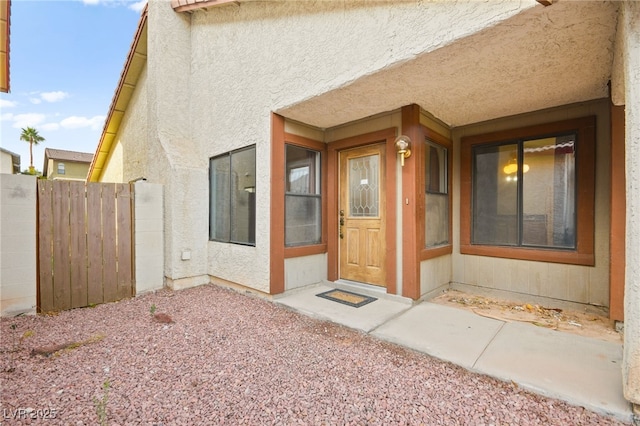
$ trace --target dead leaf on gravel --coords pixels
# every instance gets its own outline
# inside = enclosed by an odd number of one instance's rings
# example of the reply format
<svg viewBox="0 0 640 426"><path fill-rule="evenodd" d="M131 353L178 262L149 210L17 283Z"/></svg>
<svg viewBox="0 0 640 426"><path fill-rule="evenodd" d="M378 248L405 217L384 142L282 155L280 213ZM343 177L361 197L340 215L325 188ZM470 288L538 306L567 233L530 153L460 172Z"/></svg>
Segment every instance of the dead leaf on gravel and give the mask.
<svg viewBox="0 0 640 426"><path fill-rule="evenodd" d="M174 322L170 316L168 314L164 313L157 313L155 314L154 315L154 319L156 322L168 324L169 323L174 323Z"/></svg>
<svg viewBox="0 0 640 426"><path fill-rule="evenodd" d="M69 342L61 344L45 346L32 349L30 354L31 356L40 355L47 357L49 357L61 351L65 350L69 351L89 344L96 343L104 339L105 335L98 334L87 339L83 341L77 342Z"/></svg>

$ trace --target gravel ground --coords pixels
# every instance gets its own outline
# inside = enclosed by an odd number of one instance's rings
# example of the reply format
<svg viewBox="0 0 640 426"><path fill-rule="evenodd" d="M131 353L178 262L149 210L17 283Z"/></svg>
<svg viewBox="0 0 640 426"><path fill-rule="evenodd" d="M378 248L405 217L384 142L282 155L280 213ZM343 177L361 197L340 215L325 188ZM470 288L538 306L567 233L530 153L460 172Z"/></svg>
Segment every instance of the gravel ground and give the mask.
<svg viewBox="0 0 640 426"><path fill-rule="evenodd" d="M52 316L2 317L0 355L0 424L92 425L99 424L121 425L280 424L428 425L483 424L565 424L570 425L621 424L616 421L569 404L530 393L512 384L492 379L332 323L314 320L267 301L210 285L174 292L164 290L129 300L65 312Z"/></svg>

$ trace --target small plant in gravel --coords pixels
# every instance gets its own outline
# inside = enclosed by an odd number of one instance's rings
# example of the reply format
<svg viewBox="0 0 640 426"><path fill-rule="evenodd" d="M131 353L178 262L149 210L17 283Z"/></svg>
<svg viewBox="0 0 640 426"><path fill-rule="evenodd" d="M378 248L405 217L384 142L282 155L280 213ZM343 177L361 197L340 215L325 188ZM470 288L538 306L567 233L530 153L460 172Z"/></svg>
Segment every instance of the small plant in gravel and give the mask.
<svg viewBox="0 0 640 426"><path fill-rule="evenodd" d="M150 312L153 319L157 322L167 324L175 322L173 320L168 314L159 312L160 313L156 313L157 308L155 304L152 304L150 308Z"/></svg>
<svg viewBox="0 0 640 426"><path fill-rule="evenodd" d="M110 383L108 379L102 384L103 394L102 399L94 398L94 404L99 423L101 426L105 426L108 424L107 419L108 398L110 387Z"/></svg>
<svg viewBox="0 0 640 426"><path fill-rule="evenodd" d="M17 348L16 343L16 332L17 326L15 323L10 325L10 328L12 331L13 349L9 350L10 354L9 365L6 369L7 372L11 372L15 371L14 363L15 361L15 352Z"/></svg>
<svg viewBox="0 0 640 426"><path fill-rule="evenodd" d="M22 345L25 339L33 336L34 332L30 330L25 331L18 339L17 336L17 324L10 324L10 328L12 331L12 348L6 351L10 353L9 360L9 365L5 371L7 372L11 372L15 371L15 353L22 349Z"/></svg>

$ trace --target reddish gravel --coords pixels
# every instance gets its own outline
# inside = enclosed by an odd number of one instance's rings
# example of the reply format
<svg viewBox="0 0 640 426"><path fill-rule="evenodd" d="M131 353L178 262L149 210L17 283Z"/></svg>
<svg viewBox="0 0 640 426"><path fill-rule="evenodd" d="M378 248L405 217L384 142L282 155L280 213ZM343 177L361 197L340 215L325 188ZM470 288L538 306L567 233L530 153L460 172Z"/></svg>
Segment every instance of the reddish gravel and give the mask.
<svg viewBox="0 0 640 426"><path fill-rule="evenodd" d="M312 319L267 301L209 285L177 292L163 291L120 302L64 312L56 316L31 316L1 319L0 357L0 424L99 425L98 409L105 406L109 425L299 424L410 425L495 424L584 425L621 423L583 409L527 392L514 385L469 372L451 364L373 338L341 326ZM156 319L151 306L174 322ZM43 354L66 346L49 357ZM42 420L44 413L56 419ZM33 409L27 416L21 410ZM107 402L100 403L107 392ZM108 392L102 387L108 381Z"/></svg>

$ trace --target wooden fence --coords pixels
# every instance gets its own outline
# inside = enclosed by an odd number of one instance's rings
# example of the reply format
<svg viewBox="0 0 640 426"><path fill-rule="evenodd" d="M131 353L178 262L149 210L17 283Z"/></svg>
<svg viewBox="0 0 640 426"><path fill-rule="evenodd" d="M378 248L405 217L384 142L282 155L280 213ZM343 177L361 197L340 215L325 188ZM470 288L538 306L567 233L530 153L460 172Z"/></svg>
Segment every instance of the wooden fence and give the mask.
<svg viewBox="0 0 640 426"><path fill-rule="evenodd" d="M133 216L132 211L133 187L129 184L112 184L38 180L38 312L65 310L118 300L133 296L135 291L133 243Z"/></svg>

